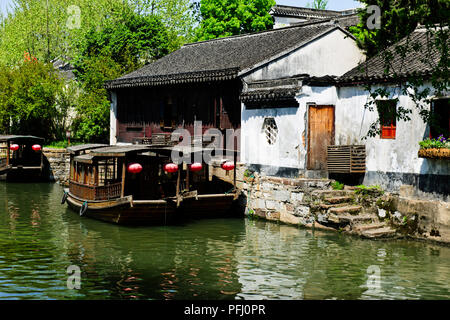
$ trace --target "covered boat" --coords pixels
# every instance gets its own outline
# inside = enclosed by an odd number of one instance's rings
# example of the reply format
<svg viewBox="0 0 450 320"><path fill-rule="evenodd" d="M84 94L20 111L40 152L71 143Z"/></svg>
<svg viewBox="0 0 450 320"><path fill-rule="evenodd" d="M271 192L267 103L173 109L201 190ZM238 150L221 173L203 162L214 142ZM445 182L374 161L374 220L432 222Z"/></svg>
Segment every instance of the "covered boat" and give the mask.
<svg viewBox="0 0 450 320"><path fill-rule="evenodd" d="M170 147L158 145L132 145L103 147L85 145L71 150L71 164L69 188L65 190L62 203L67 202L70 207L83 216L118 224L149 225L162 225L182 221L188 218L217 217L232 213L232 206L238 195L236 187L210 176L209 171L209 166L204 163L194 163L190 161L186 163L174 164L171 158L172 153L176 147ZM196 158L194 154L212 150L188 147L178 151L184 152L184 160Z"/></svg>
<svg viewBox="0 0 450 320"><path fill-rule="evenodd" d="M41 178L44 167L44 159L42 150L44 141L44 139L36 136L18 135L0 135L0 175L6 175L7 179L23 178L27 179L32 178Z"/></svg>

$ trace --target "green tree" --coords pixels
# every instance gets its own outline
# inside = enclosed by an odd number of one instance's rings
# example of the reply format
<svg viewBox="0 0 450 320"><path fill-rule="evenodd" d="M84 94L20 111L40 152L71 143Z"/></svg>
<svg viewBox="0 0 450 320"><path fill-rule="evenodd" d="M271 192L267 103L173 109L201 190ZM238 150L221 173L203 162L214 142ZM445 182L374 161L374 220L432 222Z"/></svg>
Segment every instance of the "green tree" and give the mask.
<svg viewBox="0 0 450 320"><path fill-rule="evenodd" d="M197 25L195 14L195 4L190 0L135 0L136 12L142 15L143 14L157 15L166 26L169 36L168 45L170 52L179 49L183 44L193 41L195 36L195 29Z"/></svg>
<svg viewBox="0 0 450 320"><path fill-rule="evenodd" d="M73 122L74 138L81 141L90 142L94 141L107 142L109 131L109 102L106 90L104 86L105 81L114 79L135 70L152 61L161 57L169 52L168 43L168 34L164 25L157 16L149 15L142 16L130 10L122 12L122 19L117 22L108 24L101 30L92 29L86 33L86 38L82 41L78 50L79 54L73 62L76 69L75 75L80 82L81 92L76 107L77 115Z"/></svg>
<svg viewBox="0 0 450 320"><path fill-rule="evenodd" d="M199 5L200 25L197 31L197 41L206 40L252 32L267 30L273 27L273 19L269 13L271 7L276 4L274 0L201 0Z"/></svg>
<svg viewBox="0 0 450 320"><path fill-rule="evenodd" d="M50 140L55 139L61 130L59 126L61 123L57 120L64 118L67 110L58 106L58 100L62 97L64 89L64 83L54 69L52 65L41 62L27 54L25 60L13 68L2 67L0 70L0 125L4 131L17 134L32 134L40 136Z"/></svg>
<svg viewBox="0 0 450 320"><path fill-rule="evenodd" d="M101 29L106 23L110 23L121 17L121 12L128 8L134 8L133 1L127 0L13 0L12 10L2 20L0 27L0 64L8 64L13 65L20 60L24 52L28 52L42 61L48 62L57 58L68 60L74 56L77 45L84 39L86 33L94 27Z"/></svg>
<svg viewBox="0 0 450 320"><path fill-rule="evenodd" d="M313 0L313 2L312 3L308 3L307 6L308 7L315 9L325 10L327 9L328 1L329 0Z"/></svg>
<svg viewBox="0 0 450 320"><path fill-rule="evenodd" d="M368 57L379 55L383 63L384 73L389 79L389 83L396 88L397 95L393 96L386 87L374 87L369 83L365 87L370 97L364 106L370 111L378 110L381 118L384 111L376 107L376 101L381 98L389 98L397 102L398 108L394 111L396 120L411 121L410 116L413 110L398 103L400 94L410 98L424 121L430 123L434 121L430 108L432 96L444 96L449 89L450 85L449 69L450 65L449 54L449 39L448 21L450 21L450 0L360 0L368 6L373 5L380 7L380 28L369 28L368 20L372 18L373 13L364 8L359 11L361 21L359 25L350 29L357 39L358 45L367 53ZM409 74L404 59L419 52L425 57L420 62L427 66L427 74ZM413 40L410 35L420 23L423 27L427 42L424 44ZM367 135L373 137L380 134L380 119L372 123ZM361 65L361 71L366 72L370 67L369 62ZM393 61L397 58L401 60L394 67Z"/></svg>
<svg viewBox="0 0 450 320"><path fill-rule="evenodd" d="M356 26L350 27L350 30L357 39L357 42L361 49L370 57L380 52L384 49L392 45L408 35L417 27L419 23L425 25L449 23L450 15L450 0L360 0L366 7L374 5L379 7L381 15L380 19L381 25L379 29L377 28L370 29L367 24L374 12L369 12L366 8L359 9L360 23Z"/></svg>

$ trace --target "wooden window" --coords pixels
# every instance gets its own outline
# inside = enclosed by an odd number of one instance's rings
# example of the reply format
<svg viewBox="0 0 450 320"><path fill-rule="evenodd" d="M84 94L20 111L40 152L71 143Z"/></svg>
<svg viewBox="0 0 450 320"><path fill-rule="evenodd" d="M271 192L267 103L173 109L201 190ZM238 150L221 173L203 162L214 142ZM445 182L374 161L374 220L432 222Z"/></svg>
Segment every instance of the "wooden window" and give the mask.
<svg viewBox="0 0 450 320"><path fill-rule="evenodd" d="M437 138L442 135L446 138L449 138L450 134L450 99L437 99L432 102L431 110L430 127L430 138Z"/></svg>
<svg viewBox="0 0 450 320"><path fill-rule="evenodd" d="M381 139L396 139L396 100L378 100L377 103L377 108L379 113L381 128Z"/></svg>

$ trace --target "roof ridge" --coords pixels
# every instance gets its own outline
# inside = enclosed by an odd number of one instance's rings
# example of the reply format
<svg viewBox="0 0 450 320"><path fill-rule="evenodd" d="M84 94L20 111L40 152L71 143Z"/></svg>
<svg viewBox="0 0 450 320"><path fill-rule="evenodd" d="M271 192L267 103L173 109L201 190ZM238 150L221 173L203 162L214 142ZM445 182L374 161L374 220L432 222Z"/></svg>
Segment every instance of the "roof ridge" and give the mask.
<svg viewBox="0 0 450 320"><path fill-rule="evenodd" d="M336 25L330 22L326 23L327 18L322 20L326 20L324 21L319 21L322 19L317 19L310 22L306 22L301 24L296 24L283 27L279 28L260 31L236 35L225 37L206 40L190 43L184 44L182 47L192 46L200 44L218 41L224 41L232 39L248 37L255 36L262 34L281 31L283 30L304 27L308 27L314 25L321 24L328 25L331 27L336 27Z"/></svg>
<svg viewBox="0 0 450 320"><path fill-rule="evenodd" d="M294 9L299 10L297 9L303 10L305 9L314 12L324 12L337 13L341 13L342 11L333 10L321 9L312 8L304 7L300 7L284 5L279 5L277 4L271 8L271 10L274 8L285 8ZM345 9L344 11L346 11Z"/></svg>

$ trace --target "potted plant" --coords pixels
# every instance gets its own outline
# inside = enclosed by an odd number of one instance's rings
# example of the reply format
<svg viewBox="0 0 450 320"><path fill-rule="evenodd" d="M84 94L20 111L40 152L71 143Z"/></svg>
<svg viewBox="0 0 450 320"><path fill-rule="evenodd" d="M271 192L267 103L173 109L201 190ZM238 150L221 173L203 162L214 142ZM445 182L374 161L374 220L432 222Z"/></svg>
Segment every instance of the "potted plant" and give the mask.
<svg viewBox="0 0 450 320"><path fill-rule="evenodd" d="M422 158L439 159L450 159L450 138L446 139L442 134L436 139L432 139L428 138L423 141L419 142L420 148L418 154L418 156Z"/></svg>

